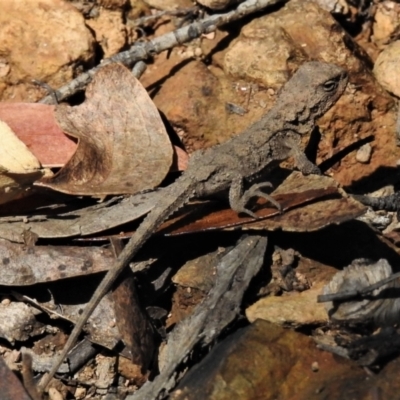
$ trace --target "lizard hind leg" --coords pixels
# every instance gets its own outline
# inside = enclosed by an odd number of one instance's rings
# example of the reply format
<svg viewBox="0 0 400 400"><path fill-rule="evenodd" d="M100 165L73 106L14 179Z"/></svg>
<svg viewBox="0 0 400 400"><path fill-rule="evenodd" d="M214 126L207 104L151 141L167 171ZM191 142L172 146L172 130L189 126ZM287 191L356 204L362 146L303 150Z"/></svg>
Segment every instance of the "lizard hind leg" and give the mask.
<svg viewBox="0 0 400 400"><path fill-rule="evenodd" d="M229 202L232 209L238 213L244 213L254 218L258 218L258 216L253 212L246 207L247 203L254 197L261 197L265 199L275 206L280 212L282 209L281 205L274 199L269 195L260 190L267 187L271 189L272 184L268 182L264 182L252 185L248 190L244 191L243 186L243 179L240 175L232 181L229 192Z"/></svg>

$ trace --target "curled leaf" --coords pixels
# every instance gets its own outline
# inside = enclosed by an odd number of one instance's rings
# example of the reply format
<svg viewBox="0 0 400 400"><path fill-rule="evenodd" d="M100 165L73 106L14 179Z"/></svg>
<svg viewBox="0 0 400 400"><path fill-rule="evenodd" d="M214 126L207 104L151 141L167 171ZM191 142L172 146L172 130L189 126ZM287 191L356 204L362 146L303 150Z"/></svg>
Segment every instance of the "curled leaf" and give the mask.
<svg viewBox="0 0 400 400"><path fill-rule="evenodd" d="M78 139L78 148L67 164L52 178L42 180L39 184L68 194L102 196L113 194L131 194L153 188L161 183L171 166L173 153L171 144L157 109L141 84L125 67L119 64L110 64L99 70L86 91L86 99L84 103L75 107L61 105L56 108L56 118L64 132Z"/></svg>

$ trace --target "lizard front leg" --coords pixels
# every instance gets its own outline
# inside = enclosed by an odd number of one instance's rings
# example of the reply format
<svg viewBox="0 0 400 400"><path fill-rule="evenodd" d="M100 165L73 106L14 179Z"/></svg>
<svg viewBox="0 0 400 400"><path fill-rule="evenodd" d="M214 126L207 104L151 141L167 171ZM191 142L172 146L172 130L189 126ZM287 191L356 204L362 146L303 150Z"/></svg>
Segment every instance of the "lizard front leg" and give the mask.
<svg viewBox="0 0 400 400"><path fill-rule="evenodd" d="M244 213L249 215L254 218L258 218L258 216L246 207L246 206L250 199L256 197L260 197L264 198L274 205L281 212L281 205L274 199L269 195L263 192L261 189L267 187L272 187L271 183L267 182L257 183L259 184L253 184L248 190L244 191L243 184L243 177L238 174L232 181L230 186L229 193L229 202L232 209L238 213Z"/></svg>
<svg viewBox="0 0 400 400"><path fill-rule="evenodd" d="M284 139L284 145L290 149L290 155L293 156L296 166L304 175L314 174L321 175L321 171L315 164L310 161L300 147L298 142L293 137L289 136Z"/></svg>

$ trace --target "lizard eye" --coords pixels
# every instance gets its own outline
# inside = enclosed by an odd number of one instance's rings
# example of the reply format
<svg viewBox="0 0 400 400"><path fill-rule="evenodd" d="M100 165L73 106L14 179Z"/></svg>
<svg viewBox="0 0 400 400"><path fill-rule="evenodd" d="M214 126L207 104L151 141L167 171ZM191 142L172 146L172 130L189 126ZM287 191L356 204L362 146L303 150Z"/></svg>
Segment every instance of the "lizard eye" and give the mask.
<svg viewBox="0 0 400 400"><path fill-rule="evenodd" d="M334 91L337 87L337 81L333 80L329 80L323 84L323 87L326 92L330 92Z"/></svg>

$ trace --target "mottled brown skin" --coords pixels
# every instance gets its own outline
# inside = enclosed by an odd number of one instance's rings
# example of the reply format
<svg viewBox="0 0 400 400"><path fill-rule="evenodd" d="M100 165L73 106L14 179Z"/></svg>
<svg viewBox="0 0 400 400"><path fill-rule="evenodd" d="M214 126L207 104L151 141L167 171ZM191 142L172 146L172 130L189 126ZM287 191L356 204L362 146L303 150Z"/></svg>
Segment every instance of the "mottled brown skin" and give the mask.
<svg viewBox="0 0 400 400"><path fill-rule="evenodd" d="M272 198L259 190L270 185L269 183L254 184L249 190L243 192L243 182L250 180L281 161L290 157L294 158L297 168L305 174L320 173L319 169L307 159L301 147L301 136L310 134L315 126L315 120L322 115L334 104L344 91L347 83L347 72L336 65L318 62L309 62L302 65L282 89L275 104L271 110L240 134L222 144L194 153L184 174L170 186L164 190L159 203L144 220L127 244L113 266L105 276L81 315L60 355L56 359L52 368L41 387L45 388L67 354L75 344L82 329L95 308L124 268L155 231L169 216L192 198L207 196L229 188L229 202L233 210L255 216L246 206L249 199L255 196L264 197L279 207Z"/></svg>

